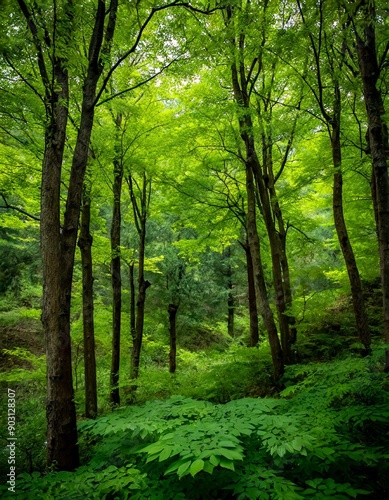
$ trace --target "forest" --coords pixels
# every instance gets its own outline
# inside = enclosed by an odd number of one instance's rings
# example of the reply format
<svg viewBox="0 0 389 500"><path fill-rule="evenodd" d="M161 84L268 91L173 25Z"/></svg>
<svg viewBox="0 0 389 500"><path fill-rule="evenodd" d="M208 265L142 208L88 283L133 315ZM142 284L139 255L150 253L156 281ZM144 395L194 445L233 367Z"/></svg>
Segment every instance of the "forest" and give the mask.
<svg viewBox="0 0 389 500"><path fill-rule="evenodd" d="M389 79L389 5L383 0L0 0L0 70L0 498L65 500L86 499L220 500L387 499L389 495L389 143L388 137Z"/></svg>

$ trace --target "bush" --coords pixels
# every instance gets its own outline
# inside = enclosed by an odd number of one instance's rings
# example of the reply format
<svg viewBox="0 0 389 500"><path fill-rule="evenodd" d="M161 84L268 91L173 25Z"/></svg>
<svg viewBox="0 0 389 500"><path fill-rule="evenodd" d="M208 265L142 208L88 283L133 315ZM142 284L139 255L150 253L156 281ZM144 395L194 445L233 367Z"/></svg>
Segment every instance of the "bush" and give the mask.
<svg viewBox="0 0 389 500"><path fill-rule="evenodd" d="M88 463L73 473L50 474L44 477L23 475L19 480L20 492L45 492L45 498L65 498L70 500L78 498L187 499L217 498L258 499L337 499L358 498L370 494L372 498L385 498L389 491L387 458L389 409L385 375L376 368L384 351L376 348L372 356L361 359L356 357L327 363L288 367L284 381L287 386L280 398L242 398L221 405L180 396L121 409L95 421L84 421L79 425L84 450L89 450Z"/></svg>

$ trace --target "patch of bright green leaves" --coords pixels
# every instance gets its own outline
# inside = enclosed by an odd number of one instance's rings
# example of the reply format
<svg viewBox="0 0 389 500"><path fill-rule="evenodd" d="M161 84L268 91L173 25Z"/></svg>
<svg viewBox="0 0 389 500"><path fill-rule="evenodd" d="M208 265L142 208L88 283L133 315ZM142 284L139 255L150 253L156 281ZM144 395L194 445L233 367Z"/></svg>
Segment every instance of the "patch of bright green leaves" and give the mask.
<svg viewBox="0 0 389 500"><path fill-rule="evenodd" d="M19 476L19 491L44 491L47 498L81 498L182 499L223 498L276 500L313 499L351 499L388 490L388 398L385 376L376 369L374 356L369 358L350 358L343 361L290 368L285 379L287 387L280 398L248 398L235 400L223 405L176 396L164 401L149 402L145 405L123 408L95 421L85 421L80 424L81 444L87 464L73 473L49 474L43 477Z"/></svg>

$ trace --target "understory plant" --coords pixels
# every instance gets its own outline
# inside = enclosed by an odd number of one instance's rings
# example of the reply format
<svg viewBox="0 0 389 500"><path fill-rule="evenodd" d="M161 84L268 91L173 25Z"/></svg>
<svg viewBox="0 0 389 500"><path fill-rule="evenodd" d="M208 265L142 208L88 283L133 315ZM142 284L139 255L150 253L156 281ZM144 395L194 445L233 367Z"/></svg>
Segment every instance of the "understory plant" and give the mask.
<svg viewBox="0 0 389 500"><path fill-rule="evenodd" d="M44 476L23 474L19 476L16 498L76 499L81 498L122 499L201 499L205 498L270 499L314 499L385 498L389 490L388 450L389 411L386 375L377 369L382 352L376 350L373 355L365 358L356 357L327 363L289 367L284 380L286 387L279 398L243 398L220 404L175 395L164 401L152 401L140 406L125 407L96 420L82 421L79 426L85 465L72 472L51 473Z"/></svg>

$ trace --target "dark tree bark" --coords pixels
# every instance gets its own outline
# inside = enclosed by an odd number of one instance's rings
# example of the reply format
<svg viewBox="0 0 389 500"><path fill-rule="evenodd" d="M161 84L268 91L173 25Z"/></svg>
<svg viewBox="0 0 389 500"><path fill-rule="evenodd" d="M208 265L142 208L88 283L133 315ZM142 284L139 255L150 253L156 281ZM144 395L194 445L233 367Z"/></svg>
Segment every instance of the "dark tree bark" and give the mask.
<svg viewBox="0 0 389 500"><path fill-rule="evenodd" d="M177 349L176 344L176 317L179 305L175 304L169 304L168 308L169 322L170 347L169 358L169 373L175 373L176 369L176 353Z"/></svg>
<svg viewBox="0 0 389 500"><path fill-rule="evenodd" d="M134 263L131 263L129 267L130 294L130 332L132 341L135 338L136 334L136 324L135 303L136 299L135 294L135 290L134 267Z"/></svg>
<svg viewBox="0 0 389 500"><path fill-rule="evenodd" d="M291 342L292 338L289 332L289 317L288 319L283 279L280 244L277 232L268 188L269 172L264 172L263 168L269 169L266 153L267 144L263 145L265 164L261 166L256 150L253 124L251 116L251 110L250 97L257 79L262 70L262 56L255 57L247 69L245 62L245 33L239 33L232 37L230 41L232 49L239 54L239 61L234 60L231 65L231 78L235 101L241 109L239 119L240 135L245 145L246 155L246 169L249 168L253 174L256 185L261 213L265 223L269 239L272 263L273 279L277 312L281 338L283 363L291 363ZM233 7L226 7L226 26L230 29L233 16ZM260 43L260 53L266 42L265 33ZM263 8L267 9L267 2Z"/></svg>
<svg viewBox="0 0 389 500"><path fill-rule="evenodd" d="M225 275L227 279L227 288L228 292L227 297L227 321L228 333L231 338L235 337L234 336L234 294L233 296L232 268L230 260L231 258L231 248L230 246L225 249L224 254L226 261L226 268Z"/></svg>
<svg viewBox="0 0 389 500"><path fill-rule="evenodd" d="M242 135L246 145L246 154L250 161L251 167L255 178L259 196L259 203L265 224L268 236L272 263L273 279L276 306L280 331L282 350L285 364L292 363L291 342L291 336L289 330L289 319L286 313L287 308L281 263L282 257L282 251L279 237L275 222L269 190L269 175L271 171L265 156L264 172L256 153L254 140L253 136L244 131ZM252 126L251 117L248 115L245 120L246 124L246 129L252 130Z"/></svg>
<svg viewBox="0 0 389 500"><path fill-rule="evenodd" d="M329 46L324 31L323 23L324 17L322 1L319 5L319 32L314 36L310 31L308 34L313 55L316 73L317 89L313 93L323 118L326 123L330 136L333 161L333 165L335 170L333 180L333 209L334 221L339 243L348 273L352 298L357 331L360 339L367 353L370 349L370 336L361 281L355 257L348 233L343 211L343 184L342 163L340 134L341 130L341 99L340 86L337 73L344 68L346 50L346 41L342 39L342 46L340 51L335 51L333 47ZM323 62L321 56L321 45L326 42L326 54L329 72L332 80L333 98L331 104L325 103L324 90L327 86L323 80ZM303 23L307 27L305 18L300 2L298 5ZM331 106L332 110L328 111L326 106ZM339 66L335 69L335 61Z"/></svg>
<svg viewBox="0 0 389 500"><path fill-rule="evenodd" d="M338 122L333 122L331 139L333 158L333 163L335 168L333 190L333 210L335 227L349 277L354 313L358 335L364 347L366 352L369 352L371 341L367 315L366 313L362 285L356 261L351 243L348 234L343 211L343 178L341 170L341 156L340 127Z"/></svg>
<svg viewBox="0 0 389 500"><path fill-rule="evenodd" d="M151 193L151 181L147 179L146 172L144 172L141 187L137 184L130 174L128 181L130 191L130 195L133 208L135 225L139 236L138 265L138 294L136 304L135 338L133 336L133 343L131 360L130 379L137 379L139 374L140 357L143 337L144 317L145 312L146 290L152 284L144 278L144 271L147 213L149 205ZM139 201L135 193L134 184L136 184L139 192Z"/></svg>
<svg viewBox="0 0 389 500"><path fill-rule="evenodd" d="M281 175L287 163L289 153L292 147L297 123L297 115L292 124L288 141L283 157L281 161L278 173L274 175L273 154L273 139L271 134L271 127L267 127L270 131L262 134L263 151L264 177L266 179L265 186L268 192L268 196L271 206L270 214L275 223L269 222L269 230L274 233L272 238L273 244L278 247L275 253L277 256L273 261L276 266L280 267L277 280L278 286L282 286L283 291L282 302L283 306L278 309L282 315L281 322L288 321L288 327L285 332L288 339L287 343L288 355L286 361L292 361L294 357L290 347L296 342L297 338L296 321L290 310L292 306L292 294L288 259L286 249L286 238L287 234L281 208L279 204L276 188L276 182ZM265 100L266 107L270 107L270 90L268 96Z"/></svg>
<svg viewBox="0 0 389 500"><path fill-rule="evenodd" d="M41 209L41 250L43 266L43 292L42 321L46 342L47 378L47 464L62 470L72 470L79 465L75 408L73 398L73 386L71 366L70 309L73 269L84 176L88 157L90 139L93 122L97 83L103 68L100 58L103 42L109 48L113 35L116 21L117 1L113 0L108 10L102 0L98 2L93 30L89 45L88 65L82 88L81 118L72 160L64 219L61 227L60 205L61 170L65 145L69 98L67 60L56 51L59 40L66 47L69 39L55 15L53 36L55 44L50 36L41 36L40 27L47 23L38 24L23 0L18 0L18 4L27 22L31 34L38 67L45 92L46 129L45 136L45 149L42 170ZM72 25L73 17L71 2L65 5L62 14L67 26ZM109 19L105 28L105 19L107 9L109 13Z"/></svg>
<svg viewBox="0 0 389 500"><path fill-rule="evenodd" d="M81 254L83 291L83 326L84 348L84 365L85 387L85 417L94 419L97 415L97 386L96 371L95 348L94 325L93 275L92 256L92 245L93 239L90 233L90 188L84 184L81 219L80 232L78 242Z"/></svg>
<svg viewBox="0 0 389 500"><path fill-rule="evenodd" d="M383 296L383 306L384 336L386 344L389 344L389 194L388 159L389 150L387 126L384 119L385 111L383 100L380 91L377 87L381 67L378 62L376 43L375 22L376 16L373 3L364 1L360 4L364 18L363 30L355 29L357 45L358 60L361 73L365 103L368 121L369 143L372 162L372 184L373 202L376 214L380 261L380 266ZM385 371L389 372L389 349L387 349L385 359Z"/></svg>
<svg viewBox="0 0 389 500"><path fill-rule="evenodd" d="M113 311L112 324L112 358L110 378L110 387L111 385L110 400L112 404L120 405L119 381L120 355L121 321L121 261L120 254L121 232L121 197L123 173L123 167L120 154L121 149L118 142L115 147L114 170L113 195L113 211L111 231L111 277L113 297L113 302L112 307ZM122 117L119 113L115 120L117 132L117 136L116 140L119 141L119 134Z"/></svg>
<svg viewBox="0 0 389 500"><path fill-rule="evenodd" d="M248 202L247 225L247 234L254 274L254 279L259 306L264 325L268 335L272 358L275 382L277 382L284 373L284 362L282 350L278 335L277 329L269 302L261 258L260 245L256 222L256 207L255 190L253 176L250 166L246 166L246 185Z"/></svg>
<svg viewBox="0 0 389 500"><path fill-rule="evenodd" d="M258 344L259 340L258 315L257 306L257 302L255 289L254 272L252 260L248 241L247 238L245 244L243 247L245 251L246 257L246 262L248 282L248 297L249 307L250 329L250 347L254 347Z"/></svg>
<svg viewBox="0 0 389 500"><path fill-rule="evenodd" d="M55 464L59 470L72 470L79 465L77 435L71 363L70 320L70 296L72 272L68 273L69 264L63 266L63 239L60 233L60 187L62 162L65 140L67 116L67 106L60 103L67 103L67 73L61 75L57 74L57 81L61 81L62 91L52 96L53 115L47 129L45 143L46 143L42 171L41 210L41 251L43 267L43 289L42 322L46 342L47 376L47 404L46 408L47 424L47 464Z"/></svg>
<svg viewBox="0 0 389 500"><path fill-rule="evenodd" d="M228 333L233 339L234 335L234 297L232 292L233 288L231 279L228 283L228 300L227 304L228 308L228 319L227 321Z"/></svg>

